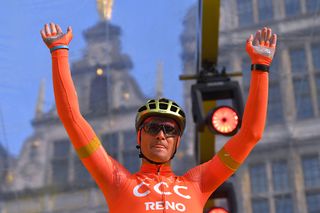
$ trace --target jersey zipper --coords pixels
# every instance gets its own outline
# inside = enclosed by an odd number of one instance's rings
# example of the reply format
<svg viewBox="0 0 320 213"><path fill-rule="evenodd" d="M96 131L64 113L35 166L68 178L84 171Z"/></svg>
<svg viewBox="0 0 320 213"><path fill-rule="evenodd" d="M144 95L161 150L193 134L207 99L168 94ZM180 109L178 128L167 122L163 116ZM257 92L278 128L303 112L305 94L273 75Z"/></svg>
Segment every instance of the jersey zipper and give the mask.
<svg viewBox="0 0 320 213"><path fill-rule="evenodd" d="M163 213L166 213L166 205L165 200L166 202L164 191L163 185L161 184L162 197L163 205ZM162 180L160 173L161 166L160 164L157 171L158 179L159 183L163 181Z"/></svg>

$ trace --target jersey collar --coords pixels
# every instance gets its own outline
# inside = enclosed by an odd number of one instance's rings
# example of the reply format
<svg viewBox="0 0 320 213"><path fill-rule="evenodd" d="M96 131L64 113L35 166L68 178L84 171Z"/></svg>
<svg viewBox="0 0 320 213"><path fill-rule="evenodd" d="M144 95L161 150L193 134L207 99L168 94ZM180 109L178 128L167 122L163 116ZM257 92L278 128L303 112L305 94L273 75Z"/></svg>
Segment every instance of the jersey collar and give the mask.
<svg viewBox="0 0 320 213"><path fill-rule="evenodd" d="M158 174L162 175L171 174L173 173L170 165L162 165L146 164L142 164L140 171L141 173Z"/></svg>

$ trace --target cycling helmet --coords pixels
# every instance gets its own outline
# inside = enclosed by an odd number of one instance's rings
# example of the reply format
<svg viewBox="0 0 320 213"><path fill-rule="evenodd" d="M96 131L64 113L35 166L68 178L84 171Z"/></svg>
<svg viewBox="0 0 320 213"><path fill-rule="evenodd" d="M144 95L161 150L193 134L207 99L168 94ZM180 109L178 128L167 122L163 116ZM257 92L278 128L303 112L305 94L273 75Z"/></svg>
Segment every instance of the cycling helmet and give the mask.
<svg viewBox="0 0 320 213"><path fill-rule="evenodd" d="M157 116L157 115L171 118L175 120L179 126L181 133L182 134L185 128L186 121L184 112L180 106L171 100L165 98L162 98L158 99L154 99L148 100L146 104L139 108L136 116L135 123L136 131L138 131L140 126L144 121L145 119L151 116Z"/></svg>

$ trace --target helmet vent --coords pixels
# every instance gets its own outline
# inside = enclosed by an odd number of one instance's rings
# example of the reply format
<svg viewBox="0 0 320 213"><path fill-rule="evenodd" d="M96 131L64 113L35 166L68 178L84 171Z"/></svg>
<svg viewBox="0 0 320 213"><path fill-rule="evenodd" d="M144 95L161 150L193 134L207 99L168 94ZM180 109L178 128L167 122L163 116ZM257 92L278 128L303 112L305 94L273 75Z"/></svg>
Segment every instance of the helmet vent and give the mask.
<svg viewBox="0 0 320 213"><path fill-rule="evenodd" d="M177 107L180 107L174 102L172 102L172 106L173 105Z"/></svg>
<svg viewBox="0 0 320 213"><path fill-rule="evenodd" d="M153 104L149 104L149 108L152 109L156 109L156 104L152 103Z"/></svg>
<svg viewBox="0 0 320 213"><path fill-rule="evenodd" d="M177 107L173 106L171 106L170 109L170 111L176 112L178 109Z"/></svg>
<svg viewBox="0 0 320 213"><path fill-rule="evenodd" d="M143 112L141 111L147 110L147 107L145 106L143 106L139 108L138 112Z"/></svg>
<svg viewBox="0 0 320 213"><path fill-rule="evenodd" d="M181 110L180 109L178 113L182 116L185 117L185 113Z"/></svg>
<svg viewBox="0 0 320 213"><path fill-rule="evenodd" d="M156 100L152 99L147 102L148 103L155 103L155 101Z"/></svg>
<svg viewBox="0 0 320 213"><path fill-rule="evenodd" d="M168 104L164 103L159 103L159 108L165 110L168 108Z"/></svg>
<svg viewBox="0 0 320 213"><path fill-rule="evenodd" d="M169 100L164 98L163 98L158 101L161 102L169 103Z"/></svg>

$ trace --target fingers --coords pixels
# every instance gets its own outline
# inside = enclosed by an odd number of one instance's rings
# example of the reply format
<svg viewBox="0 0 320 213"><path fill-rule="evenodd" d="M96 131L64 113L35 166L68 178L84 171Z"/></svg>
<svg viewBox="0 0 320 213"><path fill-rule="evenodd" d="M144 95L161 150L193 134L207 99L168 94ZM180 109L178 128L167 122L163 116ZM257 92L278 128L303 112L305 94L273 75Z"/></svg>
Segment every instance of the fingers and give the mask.
<svg viewBox="0 0 320 213"><path fill-rule="evenodd" d="M277 39L277 35L275 34L273 34L271 40L271 42L270 47L276 48L274 47L276 47Z"/></svg>
<svg viewBox="0 0 320 213"><path fill-rule="evenodd" d="M265 26L262 30L260 40L260 45L264 46L267 40L267 29Z"/></svg>
<svg viewBox="0 0 320 213"><path fill-rule="evenodd" d="M61 34L63 34L63 32L61 28L58 24L51 23L49 24L45 24L43 30L42 28L41 33L42 37L49 37Z"/></svg>
<svg viewBox="0 0 320 213"><path fill-rule="evenodd" d="M46 38L46 34L44 29L43 28L40 32L41 35L43 39Z"/></svg>
<svg viewBox="0 0 320 213"><path fill-rule="evenodd" d="M254 46L265 46L269 47L273 44L274 45L276 45L276 40L275 41L273 40L274 36L272 34L272 29L270 28L265 27L260 30L257 31L254 38L253 43ZM276 37L274 38L276 39Z"/></svg>
<svg viewBox="0 0 320 213"><path fill-rule="evenodd" d="M272 29L271 28L267 28L267 40L271 40L270 39L272 35Z"/></svg>
<svg viewBox="0 0 320 213"><path fill-rule="evenodd" d="M272 32L271 28L267 28L266 35L265 45L268 47L270 46L270 41L272 33Z"/></svg>
<svg viewBox="0 0 320 213"><path fill-rule="evenodd" d="M56 25L57 33L60 34L64 33L63 32L61 28L57 23Z"/></svg>
<svg viewBox="0 0 320 213"><path fill-rule="evenodd" d="M56 24L55 26L55 24L51 22L50 25L51 35L53 35L53 36L57 34Z"/></svg>
<svg viewBox="0 0 320 213"><path fill-rule="evenodd" d="M255 35L253 43L254 46L258 46L260 44L261 32L262 31L258 30Z"/></svg>
<svg viewBox="0 0 320 213"><path fill-rule="evenodd" d="M253 35L251 34L247 40L247 43L250 45L252 45L253 39Z"/></svg>
<svg viewBox="0 0 320 213"><path fill-rule="evenodd" d="M45 24L44 27L45 32L46 36L47 36L51 35L51 31L48 24Z"/></svg>

